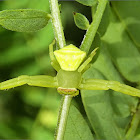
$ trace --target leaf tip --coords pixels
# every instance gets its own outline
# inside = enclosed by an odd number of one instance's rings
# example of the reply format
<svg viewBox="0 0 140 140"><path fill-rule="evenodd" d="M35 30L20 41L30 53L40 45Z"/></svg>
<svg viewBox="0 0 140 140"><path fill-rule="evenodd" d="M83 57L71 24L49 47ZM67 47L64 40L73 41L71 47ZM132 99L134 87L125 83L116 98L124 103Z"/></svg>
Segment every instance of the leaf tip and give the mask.
<svg viewBox="0 0 140 140"><path fill-rule="evenodd" d="M73 12L74 17L76 14L76 12Z"/></svg>

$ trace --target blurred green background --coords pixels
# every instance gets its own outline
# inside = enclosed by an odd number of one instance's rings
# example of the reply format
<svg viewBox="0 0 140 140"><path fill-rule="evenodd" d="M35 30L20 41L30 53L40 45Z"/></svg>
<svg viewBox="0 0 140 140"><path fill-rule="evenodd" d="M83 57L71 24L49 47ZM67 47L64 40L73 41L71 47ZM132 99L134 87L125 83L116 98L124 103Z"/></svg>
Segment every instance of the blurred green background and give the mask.
<svg viewBox="0 0 140 140"><path fill-rule="evenodd" d="M30 87L25 85L20 87L4 91L0 91L0 139L18 139L49 140L53 140L56 126L57 122L57 118L59 110L61 96L56 92L56 89L45 88L35 87ZM53 76L57 75L50 64L50 60L49 56L48 47L54 38L54 36L51 21L45 28L37 32L33 33L21 33L10 31L0 27L0 82L16 77L20 75L39 75L44 74ZM79 46L86 31L79 30L74 24L72 12L80 12L86 15L89 20L91 20L90 13L90 8L81 5L76 2L61 2L61 13L66 39L68 44L72 43ZM13 9L17 9L30 8L44 10L50 13L49 4L49 0L8 0L4 1L0 1L0 10ZM83 113L83 116L85 113L81 101L80 95L74 99L73 102Z"/></svg>

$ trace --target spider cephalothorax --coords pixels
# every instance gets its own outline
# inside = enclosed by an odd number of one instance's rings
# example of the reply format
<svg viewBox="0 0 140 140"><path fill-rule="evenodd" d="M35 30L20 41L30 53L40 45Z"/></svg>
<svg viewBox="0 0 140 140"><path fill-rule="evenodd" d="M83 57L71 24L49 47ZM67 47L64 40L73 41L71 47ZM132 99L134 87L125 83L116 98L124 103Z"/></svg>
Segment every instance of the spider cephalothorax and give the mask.
<svg viewBox="0 0 140 140"><path fill-rule="evenodd" d="M58 83L58 87L57 89L60 94L70 94L74 96L78 95L79 93L80 92L76 89L78 89L82 79L81 72L76 71L78 70L74 71L66 71L61 69L58 71L57 78Z"/></svg>

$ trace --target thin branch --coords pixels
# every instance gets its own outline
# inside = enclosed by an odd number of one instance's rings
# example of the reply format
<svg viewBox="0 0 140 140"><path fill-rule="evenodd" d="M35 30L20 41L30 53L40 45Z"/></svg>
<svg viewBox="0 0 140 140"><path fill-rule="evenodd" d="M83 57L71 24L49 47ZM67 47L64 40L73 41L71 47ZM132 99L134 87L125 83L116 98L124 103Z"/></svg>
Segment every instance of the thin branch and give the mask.
<svg viewBox="0 0 140 140"><path fill-rule="evenodd" d="M125 139L128 140L132 140L134 138L136 130L140 121L140 103L136 112L133 117L130 125L131 125L125 136Z"/></svg>
<svg viewBox="0 0 140 140"><path fill-rule="evenodd" d="M106 7L106 3L107 5L108 0L99 0L99 1L96 12L95 11L94 18L86 33L83 40L81 45L80 48L81 50L86 52L88 54L89 51L93 41L96 33L98 29L100 23L105 9Z"/></svg>
<svg viewBox="0 0 140 140"><path fill-rule="evenodd" d="M66 45L65 40L63 29L61 20L59 8L58 4L58 0L50 0L50 6L52 18L53 28L54 28L55 38L57 42L59 48L62 48Z"/></svg>
<svg viewBox="0 0 140 140"><path fill-rule="evenodd" d="M70 104L71 104L72 96L70 95L64 95L62 99L60 108L59 113L58 122L56 131L55 136L55 140L63 140L65 132L66 125L69 112Z"/></svg>

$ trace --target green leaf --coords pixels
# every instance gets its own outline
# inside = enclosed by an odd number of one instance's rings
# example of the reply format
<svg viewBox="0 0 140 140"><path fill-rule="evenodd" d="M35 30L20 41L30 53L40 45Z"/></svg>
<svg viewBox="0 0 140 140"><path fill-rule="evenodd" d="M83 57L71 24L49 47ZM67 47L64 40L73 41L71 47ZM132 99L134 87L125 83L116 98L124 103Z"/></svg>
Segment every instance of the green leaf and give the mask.
<svg viewBox="0 0 140 140"><path fill-rule="evenodd" d="M121 137L119 136L121 135L118 128L115 123L114 120L114 118L112 118L113 114L113 113L109 97L110 95L111 94L107 91L91 91L86 90L82 91L82 97L84 106L88 117L93 128L94 132L95 132L98 139L112 140L120 140ZM96 78L93 75L93 71L95 76L96 75L97 78L103 79L103 75L99 72L93 69L89 71L86 76L88 75L89 76L92 78Z"/></svg>
<svg viewBox="0 0 140 140"><path fill-rule="evenodd" d="M82 116L81 114L76 107L72 106L71 105L70 110L67 123L66 129L64 137L64 140L94 140L94 139L90 130L86 122Z"/></svg>
<svg viewBox="0 0 140 140"><path fill-rule="evenodd" d="M83 30L87 30L89 26L89 22L87 18L83 15L80 13L75 13L74 11L73 16L74 14L74 20L77 27Z"/></svg>
<svg viewBox="0 0 140 140"><path fill-rule="evenodd" d="M113 14L111 19L112 21L110 24L106 33L102 39L109 44L107 46L111 55L111 57L116 66L124 77L128 80L132 82L139 82L140 80L140 53L135 45L128 35L122 22L118 20L116 16L114 15Z"/></svg>
<svg viewBox="0 0 140 140"><path fill-rule="evenodd" d="M133 40L136 45L140 47L140 15L139 17L140 10L140 6L139 8L140 2L138 1L126 1L128 2L122 1L117 1L115 2L111 2L116 13L119 18L125 27L132 40Z"/></svg>
<svg viewBox="0 0 140 140"><path fill-rule="evenodd" d="M98 139L113 140L119 140L123 138L125 134L126 128L131 120L130 116L131 114L131 110L135 110L135 109L137 105L137 99L128 95L125 95L121 93L112 91L113 90L103 91L96 91L82 90L82 99L86 112L91 124L94 131ZM103 44L100 48L100 52L99 56L96 61L89 70L84 73L84 77L82 78L89 79L93 78L96 79L103 79L119 81L123 84L123 82L119 74L116 70L112 62L109 54L105 44L103 42Z"/></svg>
<svg viewBox="0 0 140 140"><path fill-rule="evenodd" d="M33 32L41 29L47 25L49 20L52 17L47 13L39 10L27 9L20 9L16 10L5 10L0 12L0 25L1 25L5 28L13 31L24 32Z"/></svg>
<svg viewBox="0 0 140 140"><path fill-rule="evenodd" d="M78 2L84 5L88 6L92 6L96 4L97 2L97 0L75 0Z"/></svg>

